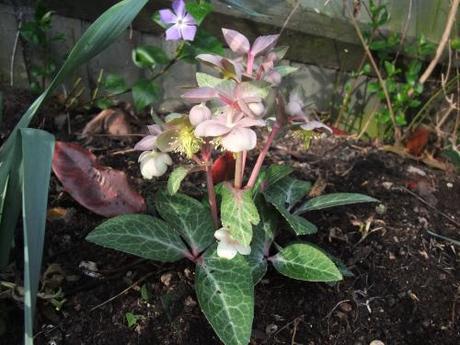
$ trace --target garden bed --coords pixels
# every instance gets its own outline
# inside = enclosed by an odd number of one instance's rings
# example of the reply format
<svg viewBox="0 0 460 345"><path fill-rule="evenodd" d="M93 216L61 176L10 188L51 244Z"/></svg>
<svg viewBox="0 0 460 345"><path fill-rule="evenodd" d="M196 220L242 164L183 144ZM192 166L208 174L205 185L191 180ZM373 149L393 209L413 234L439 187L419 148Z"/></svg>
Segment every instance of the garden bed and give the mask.
<svg viewBox="0 0 460 345"><path fill-rule="evenodd" d="M256 287L256 300L252 344L366 344L378 339L387 344L458 344L460 340L460 292L457 247L447 241L436 238L427 231L458 239L460 216L460 179L458 175L436 171L365 144L331 138L318 143L307 153L294 142L284 140L273 148L270 158L272 163L293 165L297 176L315 182L317 192L361 192L381 200L381 205L357 205L310 213L309 219L319 227L318 234L304 238L319 245L342 260L354 275L335 285L291 281L271 270ZM66 299L59 312L49 301L37 299L36 344L109 344L113 345L142 344L220 344L218 339L200 310L193 289L193 264L184 260L176 264L162 264L151 262L91 244L83 238L104 220L80 206L65 193L53 175L50 189L49 208L63 208L66 214L48 220L43 267L43 271L53 267L54 273L48 275L49 283L61 287ZM166 176L155 182L142 181L137 162L138 153L127 151L134 143L96 136L88 145L103 164L128 172L132 184L149 200L154 191L166 182ZM0 307L6 311L6 333L2 335L2 345L19 344L22 338L22 317L21 304L10 299L0 299ZM54 133L58 140L75 141L91 115L72 116L70 135L64 130ZM44 109L36 124L54 132L53 106ZM12 96L7 93L5 123L10 124L14 114L21 114L22 104L12 104ZM195 175L182 186L196 196L205 189ZM18 246L15 253L17 260L8 277L14 280L21 271L22 246ZM130 328L127 322L128 312L137 320ZM285 241L294 238L286 227Z"/></svg>

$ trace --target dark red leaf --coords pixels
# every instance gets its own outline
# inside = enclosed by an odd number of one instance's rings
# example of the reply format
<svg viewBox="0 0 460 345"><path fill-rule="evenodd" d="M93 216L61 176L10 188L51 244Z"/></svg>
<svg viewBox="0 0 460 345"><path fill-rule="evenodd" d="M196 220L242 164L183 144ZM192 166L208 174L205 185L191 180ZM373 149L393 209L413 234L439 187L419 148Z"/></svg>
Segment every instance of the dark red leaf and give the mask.
<svg viewBox="0 0 460 345"><path fill-rule="evenodd" d="M234 176L235 165L235 161L234 157L232 153L227 151L227 152L223 153L220 157L216 159L212 167L212 174L214 185L224 181L231 180Z"/></svg>
<svg viewBox="0 0 460 345"><path fill-rule="evenodd" d="M127 177L125 173L121 171L112 169L98 164L96 156L77 143L70 143L57 141L55 145L55 151L52 164L53 171L62 184L65 190L80 204L93 212L106 217L110 217L127 213L137 213L146 211L146 206L144 198L129 185Z"/></svg>
<svg viewBox="0 0 460 345"><path fill-rule="evenodd" d="M348 134L348 133L338 128L333 126L328 126L331 128L333 135L338 136L347 136Z"/></svg>
<svg viewBox="0 0 460 345"><path fill-rule="evenodd" d="M420 156L423 152L428 142L430 133L429 130L423 127L419 127L410 135L407 141L405 146L408 152L413 155L416 156Z"/></svg>

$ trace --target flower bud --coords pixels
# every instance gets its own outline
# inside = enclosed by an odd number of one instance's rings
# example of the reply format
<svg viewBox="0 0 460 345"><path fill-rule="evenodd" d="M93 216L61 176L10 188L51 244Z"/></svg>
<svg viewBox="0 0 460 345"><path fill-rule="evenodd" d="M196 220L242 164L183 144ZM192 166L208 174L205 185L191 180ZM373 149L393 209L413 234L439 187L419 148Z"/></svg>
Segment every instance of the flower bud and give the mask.
<svg viewBox="0 0 460 345"><path fill-rule="evenodd" d="M191 108L189 115L189 119L191 124L195 127L203 121L211 119L212 115L211 110L203 103L201 103Z"/></svg>
<svg viewBox="0 0 460 345"><path fill-rule="evenodd" d="M159 152L152 150L154 151L146 151L141 154L138 161L140 162L140 168L142 176L146 179L152 179L153 177L157 177L161 176L167 172L168 165L172 165L173 162L168 154Z"/></svg>

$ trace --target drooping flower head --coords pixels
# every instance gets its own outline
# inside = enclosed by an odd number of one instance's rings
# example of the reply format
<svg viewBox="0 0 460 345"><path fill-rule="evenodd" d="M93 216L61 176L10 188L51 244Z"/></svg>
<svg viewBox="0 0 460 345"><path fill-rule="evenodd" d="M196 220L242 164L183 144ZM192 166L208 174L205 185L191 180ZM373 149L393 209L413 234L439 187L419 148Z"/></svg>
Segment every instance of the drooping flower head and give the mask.
<svg viewBox="0 0 460 345"><path fill-rule="evenodd" d="M242 255L249 255L251 252L251 247L242 244L231 237L229 232L224 228L222 228L215 231L214 236L218 241L217 252L218 256L224 258L228 259L232 259L239 253Z"/></svg>
<svg viewBox="0 0 460 345"><path fill-rule="evenodd" d="M166 31L166 40L182 40L193 41L197 30L197 24L194 18L190 14L186 12L185 2L182 0L175 0L172 5L172 11L169 9L163 9L159 11L161 21L167 25L171 25Z"/></svg>

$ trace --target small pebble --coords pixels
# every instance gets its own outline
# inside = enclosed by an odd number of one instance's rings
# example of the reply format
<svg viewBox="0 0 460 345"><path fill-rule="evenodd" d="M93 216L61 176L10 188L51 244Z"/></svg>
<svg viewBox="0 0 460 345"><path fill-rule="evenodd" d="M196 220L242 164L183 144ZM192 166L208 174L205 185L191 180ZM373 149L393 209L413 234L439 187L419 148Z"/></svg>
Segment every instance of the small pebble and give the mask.
<svg viewBox="0 0 460 345"><path fill-rule="evenodd" d="M266 334L270 334L269 335L274 333L278 330L278 326L275 324L270 324L266 326L265 330Z"/></svg>
<svg viewBox="0 0 460 345"><path fill-rule="evenodd" d="M162 275L161 274L160 281L167 287L169 287L171 283L172 277L172 273L166 273Z"/></svg>

